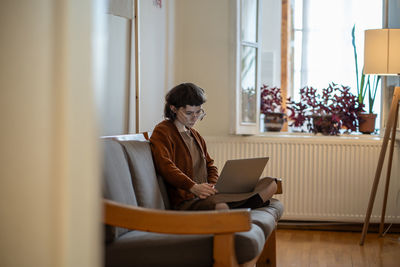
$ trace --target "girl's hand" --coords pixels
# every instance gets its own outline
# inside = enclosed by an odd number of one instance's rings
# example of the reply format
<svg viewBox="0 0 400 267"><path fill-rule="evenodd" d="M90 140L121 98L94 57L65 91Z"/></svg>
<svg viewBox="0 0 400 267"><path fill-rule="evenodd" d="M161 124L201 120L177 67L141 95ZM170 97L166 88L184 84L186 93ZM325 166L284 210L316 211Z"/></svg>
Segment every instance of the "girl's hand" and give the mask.
<svg viewBox="0 0 400 267"><path fill-rule="evenodd" d="M196 184L190 188L190 192L191 192L197 196L201 199L204 199L208 197L217 193L217 191L214 187L213 185L207 183L204 183L200 184Z"/></svg>

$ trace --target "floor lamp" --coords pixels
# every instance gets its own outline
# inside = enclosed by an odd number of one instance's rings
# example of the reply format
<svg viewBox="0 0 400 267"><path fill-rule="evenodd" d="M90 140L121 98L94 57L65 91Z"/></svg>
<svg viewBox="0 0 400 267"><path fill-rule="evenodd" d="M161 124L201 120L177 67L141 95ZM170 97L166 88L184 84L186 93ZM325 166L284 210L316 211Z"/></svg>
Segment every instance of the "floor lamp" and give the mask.
<svg viewBox="0 0 400 267"><path fill-rule="evenodd" d="M364 74L389 75L400 75L400 29L380 29L376 30L365 30L364 68ZM384 136L374 180L372 187L361 238L360 245L363 245L365 240L377 190L386 154L387 147L390 139L390 147L386 180L381 219L379 230L380 237L382 235L389 187L391 170L393 157L393 153L398 119L400 95L400 87L395 87L394 93L386 125Z"/></svg>

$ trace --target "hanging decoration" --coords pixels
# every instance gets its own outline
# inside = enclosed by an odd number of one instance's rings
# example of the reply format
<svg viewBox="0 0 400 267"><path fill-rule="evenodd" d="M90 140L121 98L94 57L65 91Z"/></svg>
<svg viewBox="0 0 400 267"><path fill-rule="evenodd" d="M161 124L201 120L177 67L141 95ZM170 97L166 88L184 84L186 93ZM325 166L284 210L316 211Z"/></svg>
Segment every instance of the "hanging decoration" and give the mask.
<svg viewBox="0 0 400 267"><path fill-rule="evenodd" d="M159 8L162 8L162 0L153 0L153 5Z"/></svg>

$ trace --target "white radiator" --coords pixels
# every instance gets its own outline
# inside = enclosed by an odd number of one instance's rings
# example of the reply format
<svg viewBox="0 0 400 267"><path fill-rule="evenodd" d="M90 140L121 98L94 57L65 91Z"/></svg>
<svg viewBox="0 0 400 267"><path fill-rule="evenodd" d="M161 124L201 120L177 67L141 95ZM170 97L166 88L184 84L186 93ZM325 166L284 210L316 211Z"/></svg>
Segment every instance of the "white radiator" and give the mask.
<svg viewBox="0 0 400 267"><path fill-rule="evenodd" d="M308 220L354 222L363 222L366 211L377 164L381 145L381 139L369 137L330 137L309 135L299 136L288 135L284 136L274 135L270 136L248 137L236 136L218 137L210 136L206 138L209 153L220 170L227 159L233 159L250 157L269 156L269 161L263 175L283 178L283 194L276 197L284 203L285 209L283 220ZM386 216L386 222L400 223L400 177L400 152L398 142L395 147ZM379 222L382 206L384 185L386 178L386 166L388 155L385 162L372 215L371 222Z"/></svg>

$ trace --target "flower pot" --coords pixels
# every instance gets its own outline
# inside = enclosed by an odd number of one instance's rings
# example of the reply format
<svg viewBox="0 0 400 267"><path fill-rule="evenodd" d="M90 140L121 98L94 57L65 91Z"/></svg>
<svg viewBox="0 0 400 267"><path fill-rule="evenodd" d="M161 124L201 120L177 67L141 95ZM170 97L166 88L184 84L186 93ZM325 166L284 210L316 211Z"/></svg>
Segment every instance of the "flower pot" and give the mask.
<svg viewBox="0 0 400 267"><path fill-rule="evenodd" d="M264 121L266 131L270 131L279 132L282 128L283 124L285 120L285 113L272 113L268 112L265 114Z"/></svg>
<svg viewBox="0 0 400 267"><path fill-rule="evenodd" d="M312 132L317 133L321 133L324 135L337 135L339 132L339 125L337 121L335 121L334 116L330 114L325 114L327 115L312 115L313 120L312 125Z"/></svg>
<svg viewBox="0 0 400 267"><path fill-rule="evenodd" d="M359 116L359 131L362 133L366 134L370 134L374 132L375 130L375 123L377 115L378 114L368 113L361 113Z"/></svg>

